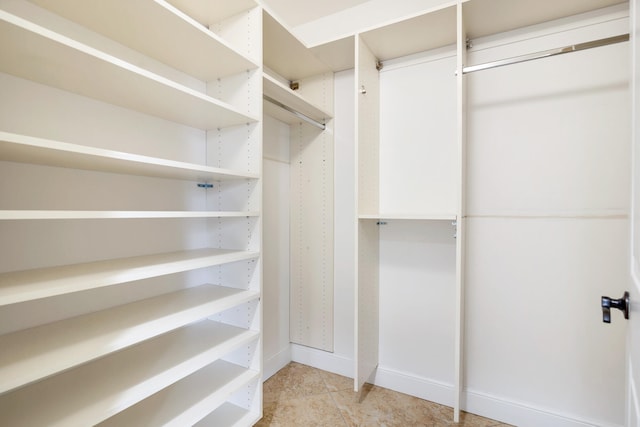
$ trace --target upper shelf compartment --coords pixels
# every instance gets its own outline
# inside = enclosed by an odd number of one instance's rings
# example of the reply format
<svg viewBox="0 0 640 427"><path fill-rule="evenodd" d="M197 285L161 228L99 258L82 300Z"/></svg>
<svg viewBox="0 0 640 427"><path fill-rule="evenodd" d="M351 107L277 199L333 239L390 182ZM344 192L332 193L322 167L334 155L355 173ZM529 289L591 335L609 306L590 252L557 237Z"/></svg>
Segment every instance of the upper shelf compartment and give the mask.
<svg viewBox="0 0 640 427"><path fill-rule="evenodd" d="M17 2L8 5L17 11L0 10L0 55L3 59L0 63L0 71L64 90L190 126L202 129L212 129L258 121L258 118L245 114L232 106L192 88L86 44L77 39L77 28L70 26L68 32L58 31L65 28L45 11L35 6ZM36 19L25 19L20 15L21 9L29 9L27 15ZM51 23L55 30L40 24Z"/></svg>
<svg viewBox="0 0 640 427"><path fill-rule="evenodd" d="M530 0L524 1L502 0L469 0L463 4L464 21L465 29L469 38L473 39L537 24L623 3L628 3L624 0L565 0L561 1L551 0Z"/></svg>
<svg viewBox="0 0 640 427"><path fill-rule="evenodd" d="M141 0L137 1L119 0L30 0L34 3L87 28L203 81L209 81L260 67L257 63L234 49L229 43L187 14L164 0ZM250 8L252 2L239 2L239 8L220 10L221 2L207 2L208 14L219 20ZM190 0L194 8L205 8L203 1ZM173 1L177 6L182 7L184 2ZM201 13L197 9L194 13Z"/></svg>
<svg viewBox="0 0 640 427"><path fill-rule="evenodd" d="M286 123L292 124L305 121L323 129L325 124L333 115L326 99L323 95L330 86L332 91L333 79L332 70L318 58L294 36L268 13L264 12L263 17L264 39L264 59L265 71L263 75L264 99L265 113ZM299 85L299 89L294 91L290 86L291 81Z"/></svg>
<svg viewBox="0 0 640 427"><path fill-rule="evenodd" d="M306 47L285 28L271 16L266 11L263 15L263 31L264 35L263 39L264 65L285 79L291 81L295 81L303 79L307 77L314 76L331 71L329 67L321 61Z"/></svg>
<svg viewBox="0 0 640 427"><path fill-rule="evenodd" d="M456 10L455 5L441 9L437 9L412 18L371 30L362 34L362 38L378 60L383 61L401 57L454 44L456 43Z"/></svg>
<svg viewBox="0 0 640 427"><path fill-rule="evenodd" d="M325 123L327 119L331 117L332 114L315 105L273 77L266 73L263 74L263 88L265 97L270 98L283 105L319 123ZM282 121L290 124L299 122L299 115L298 117L285 111L279 111L279 107L270 102L269 105L265 104L265 112Z"/></svg>

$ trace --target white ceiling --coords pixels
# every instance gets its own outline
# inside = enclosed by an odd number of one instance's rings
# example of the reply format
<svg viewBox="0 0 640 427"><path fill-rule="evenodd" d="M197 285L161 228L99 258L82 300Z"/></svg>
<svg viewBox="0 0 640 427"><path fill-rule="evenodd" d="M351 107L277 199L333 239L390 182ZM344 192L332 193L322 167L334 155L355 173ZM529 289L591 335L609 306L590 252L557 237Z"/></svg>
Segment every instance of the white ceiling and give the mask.
<svg viewBox="0 0 640 427"><path fill-rule="evenodd" d="M262 0L263 4L286 25L290 28L313 21L324 16L333 14L369 1L370 0Z"/></svg>

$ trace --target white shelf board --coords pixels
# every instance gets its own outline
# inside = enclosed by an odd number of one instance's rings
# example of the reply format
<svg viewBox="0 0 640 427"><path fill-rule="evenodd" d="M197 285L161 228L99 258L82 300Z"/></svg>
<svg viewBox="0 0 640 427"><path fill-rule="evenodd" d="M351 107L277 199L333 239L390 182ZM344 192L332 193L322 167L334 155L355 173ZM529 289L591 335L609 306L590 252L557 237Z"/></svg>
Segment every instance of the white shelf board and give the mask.
<svg viewBox="0 0 640 427"><path fill-rule="evenodd" d="M290 81L294 81L332 71L328 66L319 59L305 46L277 21L267 13L263 12L263 54L264 65L274 71L279 75Z"/></svg>
<svg viewBox="0 0 640 427"><path fill-rule="evenodd" d="M196 372L139 403L99 424L100 427L112 426L116 427L125 426L161 425L165 427L180 427L193 425L212 412L212 410L221 406L236 391L250 382L259 379L259 373L225 361L220 360Z"/></svg>
<svg viewBox="0 0 640 427"><path fill-rule="evenodd" d="M194 427L218 427L222 426L229 427L242 427L254 425L259 419L258 415L237 406L231 403L225 403L201 421L195 424Z"/></svg>
<svg viewBox="0 0 640 427"><path fill-rule="evenodd" d="M0 71L85 96L200 129L213 129L258 121L258 118L247 115L228 104L115 57L0 9L0 60Z"/></svg>
<svg viewBox="0 0 640 427"><path fill-rule="evenodd" d="M457 215L453 213L423 213L419 214L409 213L381 213L373 215L374 214L359 215L359 219L368 220L366 219L381 220L456 220Z"/></svg>
<svg viewBox="0 0 640 427"><path fill-rule="evenodd" d="M70 210L0 210L0 220L40 220L63 219L149 219L172 218L222 218L255 217L259 216L259 212L233 212L211 211L92 211Z"/></svg>
<svg viewBox="0 0 640 427"><path fill-rule="evenodd" d="M42 379L194 322L259 297L259 292L254 290L244 290L208 284L112 308L0 336L0 348L4 348L0 355L0 394Z"/></svg>
<svg viewBox="0 0 640 427"><path fill-rule="evenodd" d="M252 179L258 179L258 174L237 171L128 153L92 147L0 131L0 160L60 167L153 177L205 182L225 180Z"/></svg>
<svg viewBox="0 0 640 427"><path fill-rule="evenodd" d="M208 365L231 351L258 339L260 333L217 323L207 319L153 339L44 380L0 396L0 410L3 425L15 427L26 426L79 426L94 425L126 409Z"/></svg>
<svg viewBox="0 0 640 427"><path fill-rule="evenodd" d="M217 265L256 258L260 252L216 249L200 249L194 250L141 256L54 267L12 272L0 274L0 306L75 292L187 271Z"/></svg>
<svg viewBox="0 0 640 427"><path fill-rule="evenodd" d="M167 2L173 5L204 26L208 27L214 24L253 8L257 6L256 2L252 0L216 1L206 0L167 0Z"/></svg>
<svg viewBox="0 0 640 427"><path fill-rule="evenodd" d="M355 67L355 36L348 36L348 37L323 44L317 46L311 47L311 52L322 61L328 65L334 72L342 71L351 69Z"/></svg>
<svg viewBox="0 0 640 427"><path fill-rule="evenodd" d="M136 1L120 0L105 1L101 0L30 0L34 3L109 38L203 81L209 81L258 68L259 64L237 52L225 41L210 31L204 26L164 0L140 0Z"/></svg>
<svg viewBox="0 0 640 427"><path fill-rule="evenodd" d="M383 61L405 56L450 45L456 45L456 6L451 6L436 10L362 33L362 38L378 60Z"/></svg>
<svg viewBox="0 0 640 427"><path fill-rule="evenodd" d="M471 0L463 4L464 21L467 37L473 39L550 21L622 3L627 3L627 0L565 0L561 1L551 0L522 0L518 1L508 0Z"/></svg>
<svg viewBox="0 0 640 427"><path fill-rule="evenodd" d="M312 104L294 91L287 87L275 78L266 73L263 73L263 88L264 94L285 105L320 123L324 123L326 119L331 118L331 114ZM299 117L294 119L299 122Z"/></svg>

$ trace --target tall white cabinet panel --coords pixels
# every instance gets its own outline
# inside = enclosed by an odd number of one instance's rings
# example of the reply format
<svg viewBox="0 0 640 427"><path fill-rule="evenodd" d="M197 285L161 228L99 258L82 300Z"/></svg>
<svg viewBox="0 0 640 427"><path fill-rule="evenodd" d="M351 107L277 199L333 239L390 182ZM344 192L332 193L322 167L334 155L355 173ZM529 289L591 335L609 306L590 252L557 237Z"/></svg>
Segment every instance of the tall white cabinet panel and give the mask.
<svg viewBox="0 0 640 427"><path fill-rule="evenodd" d="M261 9L253 2L189 2L190 11L179 1L12 1L1 4L0 125L0 338L0 425L193 425L205 418L228 417L217 425L253 425L262 415L261 205L262 114Z"/></svg>
<svg viewBox="0 0 640 427"><path fill-rule="evenodd" d="M379 230L375 218L379 208L379 128L379 78L376 59L364 41L358 36L356 40L356 111L355 118L356 122L357 200L357 210L359 221L357 232L357 261L355 279L356 290L355 313L355 339L354 352L355 364L354 385L355 391L360 391L365 382L372 382L372 377L378 364L379 338L379 273L378 269L379 249Z"/></svg>

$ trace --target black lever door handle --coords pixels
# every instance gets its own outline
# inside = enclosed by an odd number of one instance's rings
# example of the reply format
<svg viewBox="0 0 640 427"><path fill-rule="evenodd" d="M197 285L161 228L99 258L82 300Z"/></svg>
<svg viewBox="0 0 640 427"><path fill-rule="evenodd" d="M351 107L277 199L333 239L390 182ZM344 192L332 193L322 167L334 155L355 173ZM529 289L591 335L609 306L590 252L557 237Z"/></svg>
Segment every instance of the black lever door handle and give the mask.
<svg viewBox="0 0 640 427"><path fill-rule="evenodd" d="M622 298L618 299L613 299L606 296L602 296L601 301L601 305L603 313L603 323L611 323L611 316L610 309L615 308L620 310L623 312L625 319L629 319L629 309L630 305L629 298L629 292L625 292Z"/></svg>

